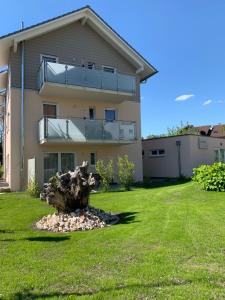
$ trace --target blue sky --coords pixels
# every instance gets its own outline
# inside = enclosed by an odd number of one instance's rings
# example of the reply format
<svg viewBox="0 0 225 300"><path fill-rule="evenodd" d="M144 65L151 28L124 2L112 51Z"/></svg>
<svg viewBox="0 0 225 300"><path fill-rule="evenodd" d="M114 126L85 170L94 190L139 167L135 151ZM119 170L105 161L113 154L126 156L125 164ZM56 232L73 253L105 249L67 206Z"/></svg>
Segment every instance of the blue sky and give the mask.
<svg viewBox="0 0 225 300"><path fill-rule="evenodd" d="M0 23L0 35L19 29L22 19L27 27L28 26L89 4L119 33L135 48L158 69L159 73L148 80L147 84L142 84L142 135L155 134L166 132L167 128L177 125L181 121L196 125L224 123L225 117L225 0L219 0L109 0L77 1L57 0L19 0L9 0L4 2L4 10L1 14Z"/></svg>

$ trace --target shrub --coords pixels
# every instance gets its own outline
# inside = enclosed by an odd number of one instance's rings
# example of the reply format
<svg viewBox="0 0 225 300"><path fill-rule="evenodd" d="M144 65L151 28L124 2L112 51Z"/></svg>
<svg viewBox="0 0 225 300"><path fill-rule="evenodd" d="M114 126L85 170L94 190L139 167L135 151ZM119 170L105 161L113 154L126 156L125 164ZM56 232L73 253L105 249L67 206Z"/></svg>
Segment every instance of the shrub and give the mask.
<svg viewBox="0 0 225 300"><path fill-rule="evenodd" d="M134 179L134 163L129 161L127 154L122 157L118 157L118 175L120 184L127 190L130 190L132 183L133 185Z"/></svg>
<svg viewBox="0 0 225 300"><path fill-rule="evenodd" d="M1 165L0 168L0 179L2 179L4 173L3 169L3 165Z"/></svg>
<svg viewBox="0 0 225 300"><path fill-rule="evenodd" d="M38 182L34 179L30 179L30 180L28 184L27 191L31 196L36 198L40 196L41 189L40 188Z"/></svg>
<svg viewBox="0 0 225 300"><path fill-rule="evenodd" d="M105 165L103 161L104 160L98 160L96 164L96 170L100 176L101 177L100 182L102 184L104 192L109 190L110 183L112 182L113 176L113 160L111 160Z"/></svg>
<svg viewBox="0 0 225 300"><path fill-rule="evenodd" d="M197 168L193 168L193 175L192 180L198 183L199 183L202 188L203 189L207 191L225 191L225 163L224 163L218 162L220 163L215 163L212 165L202 165Z"/></svg>

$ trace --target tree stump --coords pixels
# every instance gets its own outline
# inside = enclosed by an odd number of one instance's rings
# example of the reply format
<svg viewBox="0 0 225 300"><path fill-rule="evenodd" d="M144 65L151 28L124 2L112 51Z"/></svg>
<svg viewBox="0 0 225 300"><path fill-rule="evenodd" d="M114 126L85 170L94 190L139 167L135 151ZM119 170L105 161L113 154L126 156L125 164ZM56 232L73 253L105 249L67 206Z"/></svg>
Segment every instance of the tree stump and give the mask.
<svg viewBox="0 0 225 300"><path fill-rule="evenodd" d="M46 200L48 204L56 208L58 212L67 213L74 211L77 209L82 209L87 207L89 203L89 195L91 190L95 185L95 180L91 172L89 175L87 171L88 167L88 162L83 162L82 166L77 166L74 172L69 171L65 173L57 173L55 177L50 178L49 183L45 184L42 192L40 196L42 200Z"/></svg>

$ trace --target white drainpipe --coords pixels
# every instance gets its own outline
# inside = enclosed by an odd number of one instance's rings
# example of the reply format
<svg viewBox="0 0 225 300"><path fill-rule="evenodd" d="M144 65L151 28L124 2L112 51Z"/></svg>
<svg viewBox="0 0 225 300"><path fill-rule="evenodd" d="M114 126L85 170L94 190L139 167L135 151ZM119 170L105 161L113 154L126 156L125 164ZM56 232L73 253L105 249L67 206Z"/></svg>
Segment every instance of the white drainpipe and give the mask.
<svg viewBox="0 0 225 300"><path fill-rule="evenodd" d="M20 143L21 147L20 152L20 159L21 163L20 174L20 186L21 190L23 189L24 179L24 53L25 43L23 40L21 43L21 117L20 115L21 121L20 136L21 140ZM24 25L22 21L22 30L24 27Z"/></svg>

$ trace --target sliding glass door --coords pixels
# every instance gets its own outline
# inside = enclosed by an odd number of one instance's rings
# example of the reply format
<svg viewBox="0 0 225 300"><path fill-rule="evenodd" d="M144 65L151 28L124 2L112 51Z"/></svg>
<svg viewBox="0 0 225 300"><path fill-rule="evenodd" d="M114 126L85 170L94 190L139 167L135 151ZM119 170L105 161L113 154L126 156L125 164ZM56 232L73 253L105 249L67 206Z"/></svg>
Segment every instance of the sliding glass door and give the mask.
<svg viewBox="0 0 225 300"><path fill-rule="evenodd" d="M75 157L74 153L44 153L44 181L45 183L53 176L59 171L65 172L71 170L69 171L73 171L75 168Z"/></svg>
<svg viewBox="0 0 225 300"><path fill-rule="evenodd" d="M45 153L44 156L44 181L45 183L48 182L49 178L50 178L55 175L58 170L58 153Z"/></svg>
<svg viewBox="0 0 225 300"><path fill-rule="evenodd" d="M73 153L63 153L59 154L61 155L61 166L60 168L62 172L71 171L73 171L75 166L74 155Z"/></svg>

